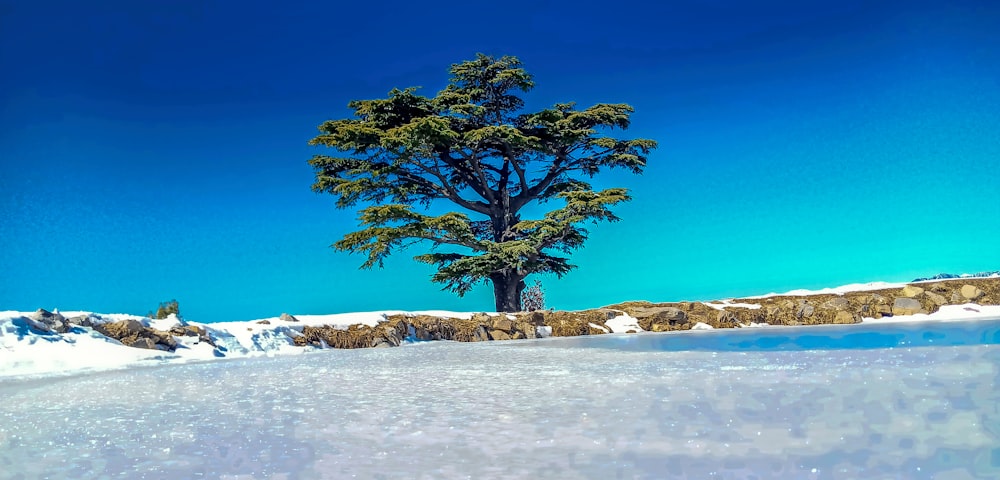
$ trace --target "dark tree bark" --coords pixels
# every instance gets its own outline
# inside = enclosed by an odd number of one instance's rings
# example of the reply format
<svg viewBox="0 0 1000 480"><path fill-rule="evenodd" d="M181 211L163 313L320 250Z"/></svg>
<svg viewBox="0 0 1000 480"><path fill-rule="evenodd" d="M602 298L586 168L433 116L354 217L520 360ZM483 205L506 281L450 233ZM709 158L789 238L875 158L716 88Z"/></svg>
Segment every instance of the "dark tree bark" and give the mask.
<svg viewBox="0 0 1000 480"><path fill-rule="evenodd" d="M521 301L521 294L525 287L524 277L514 274L496 274L490 277L492 283L494 288L495 304L498 312L518 312L522 310Z"/></svg>

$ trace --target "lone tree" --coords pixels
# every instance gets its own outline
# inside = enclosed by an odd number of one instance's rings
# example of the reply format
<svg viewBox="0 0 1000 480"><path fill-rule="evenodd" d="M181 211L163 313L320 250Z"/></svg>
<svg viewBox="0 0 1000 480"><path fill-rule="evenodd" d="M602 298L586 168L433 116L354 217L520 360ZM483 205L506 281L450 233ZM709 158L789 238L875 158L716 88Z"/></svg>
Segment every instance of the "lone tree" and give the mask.
<svg viewBox="0 0 1000 480"><path fill-rule="evenodd" d="M480 282L492 281L497 312L520 311L525 278L534 273L551 273L561 277L574 267L564 255L582 246L588 235L582 223L618 220L609 207L631 199L624 187L595 191L586 181L605 169L620 168L640 175L656 142L648 139L617 139L605 134L615 128L627 129L633 108L625 104L599 104L578 111L573 103L561 103L537 112L521 113L524 103L520 95L535 85L517 57L477 55L475 59L452 65L449 85L432 98L417 94L417 88L393 89L385 99L351 101L347 106L354 110L353 118L325 121L309 144L331 147L339 152L337 156L315 155L309 162L315 169L314 191L334 194L339 209L365 204L359 215L361 230L349 233L332 246L337 250L368 255L362 269L379 265L394 251L422 241L432 244L429 252L414 259L438 267L431 280L462 296ZM538 219L522 219L523 207L556 199L564 204ZM435 216L413 210L416 204L424 211L448 202L468 213L450 212Z"/></svg>

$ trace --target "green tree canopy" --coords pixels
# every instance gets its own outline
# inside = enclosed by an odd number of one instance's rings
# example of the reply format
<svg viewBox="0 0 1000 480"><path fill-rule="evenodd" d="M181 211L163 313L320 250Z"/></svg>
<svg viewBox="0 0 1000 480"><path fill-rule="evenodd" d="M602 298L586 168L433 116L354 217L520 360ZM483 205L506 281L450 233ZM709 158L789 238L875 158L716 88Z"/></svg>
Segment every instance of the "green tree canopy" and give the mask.
<svg viewBox="0 0 1000 480"><path fill-rule="evenodd" d="M339 209L360 205L360 230L347 234L333 245L337 250L368 255L363 268L378 266L395 251L421 241L430 244L430 251L414 258L438 268L431 280L462 296L479 283L493 283L497 311L518 311L525 278L535 273L565 274L573 268L566 255L583 245L588 233L583 224L618 220L609 207L631 199L624 187L595 191L586 180L607 169L620 168L640 175L656 142L648 139L617 139L608 134L615 129L627 129L633 108L625 104L598 104L578 110L574 103L561 103L537 112L522 112L524 102L521 96L535 85L516 57L495 57L479 54L475 59L452 65L449 85L432 98L419 95L416 88L394 89L383 99L351 101L348 105L354 112L353 118L325 121L309 144L333 148L337 155L315 155L309 162L315 170L314 191L334 194ZM536 219L522 219L521 213L526 204L555 201L561 205ZM423 213L432 203L445 201L462 210L435 216Z"/></svg>

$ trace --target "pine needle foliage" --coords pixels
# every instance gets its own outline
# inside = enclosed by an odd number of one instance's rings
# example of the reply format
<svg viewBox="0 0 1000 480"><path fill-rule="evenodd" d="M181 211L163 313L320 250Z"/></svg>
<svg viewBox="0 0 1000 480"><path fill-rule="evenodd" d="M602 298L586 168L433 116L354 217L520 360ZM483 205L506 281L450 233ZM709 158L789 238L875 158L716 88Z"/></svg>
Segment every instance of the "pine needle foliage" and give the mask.
<svg viewBox="0 0 1000 480"><path fill-rule="evenodd" d="M146 316L149 318L164 319L173 314L180 317L179 303L175 298L169 301L160 303L155 314L151 312Z"/></svg>
<svg viewBox="0 0 1000 480"><path fill-rule="evenodd" d="M625 104L598 104L579 110L574 103L560 103L537 112L522 112L524 101L521 96L535 85L517 57L477 55L475 59L452 65L449 85L432 97L420 96L417 88L393 89L386 98L350 101L353 117L323 122L310 144L336 150L334 155L316 155L309 161L315 172L313 191L335 195L338 208L359 207L360 230L347 234L332 246L337 250L366 255L362 268L381 267L388 256L419 241L429 243L431 250L414 258L437 268L432 280L461 296L485 281L493 284L497 311L520 311L525 277L539 272L563 276L573 268L567 255L584 244L588 233L583 224L618 220L610 208L630 199L626 188L593 189L586 180L607 169L622 169L640 175L656 142L648 139L619 139L610 135L611 131L628 129L633 108ZM520 214L526 205L551 201L560 205L537 219L523 219ZM435 215L424 214L432 204L444 201L462 211Z"/></svg>

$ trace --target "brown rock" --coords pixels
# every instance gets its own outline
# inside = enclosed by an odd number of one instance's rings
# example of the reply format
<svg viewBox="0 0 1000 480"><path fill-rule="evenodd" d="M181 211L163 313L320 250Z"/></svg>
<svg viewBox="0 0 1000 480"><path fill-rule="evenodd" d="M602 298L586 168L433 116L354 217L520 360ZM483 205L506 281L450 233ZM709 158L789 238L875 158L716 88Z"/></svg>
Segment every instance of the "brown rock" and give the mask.
<svg viewBox="0 0 1000 480"><path fill-rule="evenodd" d="M495 330L501 330L506 332L510 332L513 330L514 326L512 321L508 319L505 315L501 314L500 316L496 317L492 320L492 328Z"/></svg>
<svg viewBox="0 0 1000 480"><path fill-rule="evenodd" d="M408 326L402 322L390 324L383 324L382 329L384 333L384 341L390 346L399 346L402 342L408 332Z"/></svg>
<svg viewBox="0 0 1000 480"><path fill-rule="evenodd" d="M477 342L482 341L489 341L490 339L488 332L484 326L480 326L475 329L472 337L471 341Z"/></svg>
<svg viewBox="0 0 1000 480"><path fill-rule="evenodd" d="M66 319L70 324L83 326L86 327L93 327L94 323L92 317L89 315L81 315Z"/></svg>
<svg viewBox="0 0 1000 480"><path fill-rule="evenodd" d="M640 318L640 316L648 316L652 317L655 323L666 323L670 324L687 323L688 317L684 310L673 307L656 307L649 309L641 309L644 311L636 311L632 316L636 318Z"/></svg>
<svg viewBox="0 0 1000 480"><path fill-rule="evenodd" d="M947 299L942 295L933 292L933 291L929 291L924 293L930 301L939 307L948 303Z"/></svg>
<svg viewBox="0 0 1000 480"><path fill-rule="evenodd" d="M280 320L287 322L298 322L299 320L295 317L294 316L287 313L282 313L279 317Z"/></svg>
<svg viewBox="0 0 1000 480"><path fill-rule="evenodd" d="M960 290L961 296L969 300L976 300L983 296L984 292L979 288L975 286L971 285L963 285Z"/></svg>
<svg viewBox="0 0 1000 480"><path fill-rule="evenodd" d="M671 331L672 329L669 324L659 323L652 323L648 329L646 329L647 331L658 332Z"/></svg>
<svg viewBox="0 0 1000 480"><path fill-rule="evenodd" d="M924 293L924 289L916 286L911 285L907 285L902 288L901 294L903 297L912 298L916 297Z"/></svg>
<svg viewBox="0 0 1000 480"><path fill-rule="evenodd" d="M855 315L847 311L838 311L835 316L833 320L833 324L849 324L858 323L858 320Z"/></svg>
<svg viewBox="0 0 1000 480"><path fill-rule="evenodd" d="M136 348L151 349L156 349L156 343L151 340L151 339L143 337L144 338L136 338L133 340L129 340L127 343L123 342L125 345Z"/></svg>
<svg viewBox="0 0 1000 480"><path fill-rule="evenodd" d="M846 298L842 297L835 297L823 303L823 308L831 309L836 310L842 310L846 309L850 307L850 302Z"/></svg>
<svg viewBox="0 0 1000 480"><path fill-rule="evenodd" d="M898 298L893 302L892 313L894 315L909 315L921 313L928 313L923 308L921 304L918 300L911 298Z"/></svg>
<svg viewBox="0 0 1000 480"><path fill-rule="evenodd" d="M502 330L493 330L489 332L493 340L511 340L512 338L508 333Z"/></svg>
<svg viewBox="0 0 1000 480"><path fill-rule="evenodd" d="M716 319L716 325L712 325L713 327L720 328L730 327L737 326L740 322L738 316L734 312L726 310L722 310L717 312Z"/></svg>
<svg viewBox="0 0 1000 480"><path fill-rule="evenodd" d="M94 329L107 336L121 341L128 337L137 335L145 329L141 322L132 319L95 325Z"/></svg>
<svg viewBox="0 0 1000 480"><path fill-rule="evenodd" d="M265 320L260 320L255 323L259 324L263 324L268 325L271 323L269 320L263 319Z"/></svg>
<svg viewBox="0 0 1000 480"><path fill-rule="evenodd" d="M536 326L528 322L522 321L517 323L515 327L516 333L524 336L524 338L532 339L537 337Z"/></svg>
<svg viewBox="0 0 1000 480"><path fill-rule="evenodd" d="M688 323L688 315L685 310L676 307L660 306L652 306L650 307L634 307L627 309L628 313L638 320L640 327L648 331L666 331L678 329L679 326Z"/></svg>

